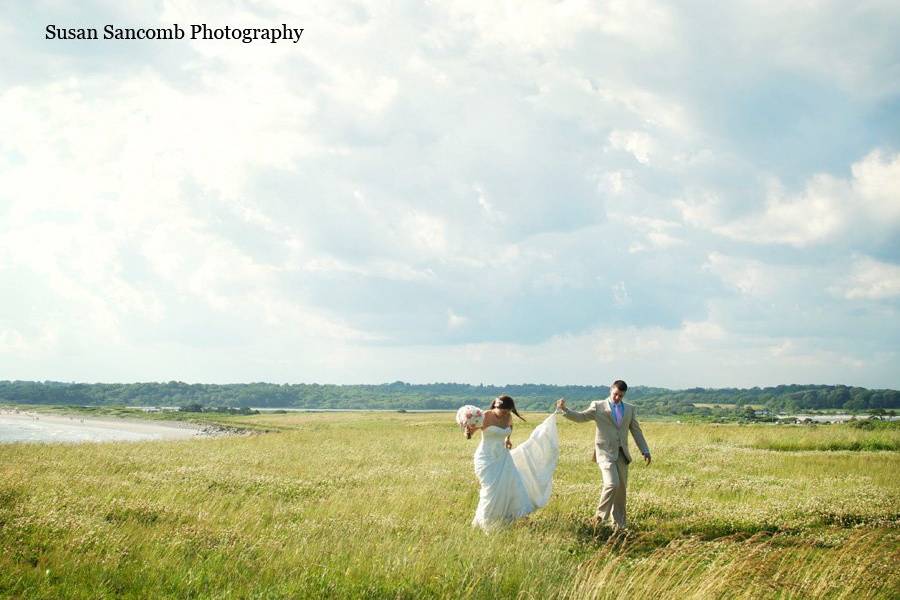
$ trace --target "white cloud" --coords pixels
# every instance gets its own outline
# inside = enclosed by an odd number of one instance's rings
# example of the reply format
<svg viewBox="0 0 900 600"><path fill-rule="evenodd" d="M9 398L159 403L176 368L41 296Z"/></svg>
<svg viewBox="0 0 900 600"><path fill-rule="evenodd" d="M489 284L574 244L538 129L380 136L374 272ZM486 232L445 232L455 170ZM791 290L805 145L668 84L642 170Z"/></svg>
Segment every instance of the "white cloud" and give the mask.
<svg viewBox="0 0 900 600"><path fill-rule="evenodd" d="M235 248L231 242L208 232L210 215L197 214L185 200L185 183L201 183L197 195L215 194L223 200L210 203L219 215L230 213L286 243L295 242L288 231L239 198L248 173L261 165L279 166L297 151L280 152L282 129L272 130L265 123L272 115L235 122L233 114L256 114L235 95L217 103L220 92L186 94L167 85L150 72L116 82L71 80L32 89L14 88L0 95L0 126L11 135L0 145L21 158L3 167L3 196L6 203L5 227L0 232L0 252L8 268L33 276L59 302L53 326L66 338L77 339L85 333L76 323L89 323L91 334L107 343L123 343L127 328L140 321L152 328L175 310L165 298L174 293L200 301L193 310L259 314L264 321L271 321L273 308L279 305L281 314L308 334L358 338L367 337L308 308L304 311L272 299L266 289L275 276L271 266L260 265ZM127 262L146 261L148 272L137 276Z"/></svg>
<svg viewBox="0 0 900 600"><path fill-rule="evenodd" d="M900 153L887 156L880 150L876 149L861 160L853 164L851 168L853 177L852 182L854 192L860 199L865 211L870 217L874 224L888 227L900 225Z"/></svg>
<svg viewBox="0 0 900 600"><path fill-rule="evenodd" d="M846 180L823 174L816 175L807 182L803 191L796 195L787 194L777 181L770 182L764 210L730 220L719 215L719 198L708 194L693 200L678 199L675 203L685 223L707 230L731 239L758 244L785 244L797 247L805 247L832 241L841 236L859 239L895 232L900 225L900 153L884 158L880 150L875 150L852 165L852 179Z"/></svg>
<svg viewBox="0 0 900 600"><path fill-rule="evenodd" d="M843 292L844 297L852 300L863 299L881 300L895 298L900 296L900 265L881 262L869 257L858 257L854 262L852 270L844 280L835 283L833 290Z"/></svg>
<svg viewBox="0 0 900 600"><path fill-rule="evenodd" d="M621 365L637 361L652 361L659 358L664 352L665 332L657 328L647 329L628 328L616 330L605 330L591 336L594 348L593 357L601 365Z"/></svg>
<svg viewBox="0 0 900 600"><path fill-rule="evenodd" d="M709 255L704 268L715 274L727 284L745 295L763 297L769 296L777 290L785 278L784 274L780 272L775 268L764 264L760 261L736 258L714 252Z"/></svg>
<svg viewBox="0 0 900 600"><path fill-rule="evenodd" d="M485 218L488 222L495 223L501 223L506 221L507 217L504 213L496 209L493 204L489 201L487 194L481 185L475 185L473 188L477 196L477 201L483 212Z"/></svg>
<svg viewBox="0 0 900 600"><path fill-rule="evenodd" d="M650 157L654 153L655 143L652 137L645 132L639 131L622 131L616 130L611 133L609 137L609 143L612 148L618 150L622 150L630 154L640 163L645 165L650 163Z"/></svg>
<svg viewBox="0 0 900 600"><path fill-rule="evenodd" d="M619 281L612 286L613 299L615 304L616 305L621 307L626 305L631 301L624 281Z"/></svg>
<svg viewBox="0 0 900 600"><path fill-rule="evenodd" d="M828 176L820 176L810 184L801 196L786 199L777 185L773 185L763 211L750 216L728 221L720 219L717 215L718 200L711 195L694 202L682 200L675 201L685 222L696 227L706 229L728 238L758 244L787 244L800 247L824 241L837 235L845 226L845 203L841 199L847 195L841 183Z"/></svg>
<svg viewBox="0 0 900 600"><path fill-rule="evenodd" d="M58 346L59 342L59 337L57 333L50 325L45 324L40 326L32 335L27 334L14 329L0 330L0 355L12 355L33 360L45 360L51 356Z"/></svg>
<svg viewBox="0 0 900 600"><path fill-rule="evenodd" d="M604 178L602 187L604 187L610 192L615 195L622 193L625 189L627 180L632 178L633 176L629 171L615 171L606 174Z"/></svg>
<svg viewBox="0 0 900 600"><path fill-rule="evenodd" d="M682 346L699 347L702 349L710 349L702 344L706 342L713 342L726 339L727 333L721 325L711 321L687 321L683 323L678 339Z"/></svg>
<svg viewBox="0 0 900 600"><path fill-rule="evenodd" d="M514 4L504 3L485 3L472 0L462 0L448 4L448 10L452 20L472 27L478 32L478 40L482 43L526 52L559 50L571 46L581 33L590 32L608 37L614 43L659 50L673 42L673 19L668 9L660 3L642 0L628 2L620 0L598 3L585 0L568 0L550 3L539 0L528 0Z"/></svg>
<svg viewBox="0 0 900 600"><path fill-rule="evenodd" d="M658 218L630 215L610 211L609 216L610 221L625 225L633 239L628 248L629 253L634 253L655 250L662 250L683 245L685 241L674 232L679 232L683 226L679 223Z"/></svg>
<svg viewBox="0 0 900 600"><path fill-rule="evenodd" d="M785 339L777 342L769 348L771 355L779 364L794 368L816 369L828 364L834 365L838 369L845 371L863 371L868 367L867 362L849 353L829 351L810 347L805 343L792 339Z"/></svg>
<svg viewBox="0 0 900 600"><path fill-rule="evenodd" d="M529 0L515 5L504 3L486 3L471 1L462 1L449 4L447 8L456 21L474 27L478 34L478 39L484 43L530 50L547 50L569 44L572 37L582 31L590 29L599 19L593 4L580 0L568 1L551 4L537 0Z"/></svg>
<svg viewBox="0 0 900 600"><path fill-rule="evenodd" d="M833 82L849 93L870 97L887 96L898 92L896 57L896 46L885 43L890 33L886 28L873 25L880 23L897 23L896 5L888 0L878 0L849 12L839 3L820 3L814 10L802 3L762 3L750 1L736 3L730 6L732 27L727 28L727 35L744 41L747 46L770 49L765 58L775 68L814 74Z"/></svg>
<svg viewBox="0 0 900 600"><path fill-rule="evenodd" d="M448 329L453 330L459 329L465 326L468 321L466 317L456 314L452 309L448 309L448 314L447 325Z"/></svg>
<svg viewBox="0 0 900 600"><path fill-rule="evenodd" d="M404 234L419 252L432 252L442 256L448 250L448 243L445 223L441 218L419 211L413 211L403 219L402 228Z"/></svg>
<svg viewBox="0 0 900 600"><path fill-rule="evenodd" d="M167 1L156 7L103 5L79 9L78 18L103 22L290 22L308 28L299 45L215 42L107 47L37 44L17 33L73 13L61 5L23 5L0 16L0 51L16 57L0 90L0 271L10 287L0 298L0 351L10 376L89 378L348 380L412 379L606 381L613 371L663 385L762 383L835 378L896 383L896 237L900 228L900 154L896 154L896 42L890 34L897 8L877 1L849 15L841 8L737 3L712 13L655 2L426 3L416 8L370 0L303 4L280 1L210 6ZM834 374L828 362L846 345L855 348L845 370ZM811 358L770 365L785 339L792 343L780 355Z"/></svg>

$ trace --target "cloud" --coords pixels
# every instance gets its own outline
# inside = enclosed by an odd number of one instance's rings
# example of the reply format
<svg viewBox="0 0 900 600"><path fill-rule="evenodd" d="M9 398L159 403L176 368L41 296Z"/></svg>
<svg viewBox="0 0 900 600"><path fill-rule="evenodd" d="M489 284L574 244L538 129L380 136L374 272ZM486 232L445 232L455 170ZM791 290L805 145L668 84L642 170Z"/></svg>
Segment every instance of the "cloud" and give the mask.
<svg viewBox="0 0 900 600"><path fill-rule="evenodd" d="M452 330L461 328L469 321L465 316L458 315L451 310L448 310L448 314L447 327Z"/></svg>
<svg viewBox="0 0 900 600"><path fill-rule="evenodd" d="M647 165L650 161L650 156L654 151L654 142L651 136L644 132L636 131L620 131L616 130L611 133L609 137L610 146L614 149L627 151L630 154L640 163Z"/></svg>
<svg viewBox="0 0 900 600"><path fill-rule="evenodd" d="M745 295L763 297L770 296L778 290L780 285L785 279L784 273L757 260L735 258L715 252L709 255L705 268L719 277L728 285Z"/></svg>
<svg viewBox="0 0 900 600"><path fill-rule="evenodd" d="M610 212L609 217L611 222L626 224L634 233L635 241L631 242L628 248L629 253L657 250L683 245L685 241L676 235L682 227L679 223L651 217L633 216L616 212Z"/></svg>
<svg viewBox="0 0 900 600"><path fill-rule="evenodd" d="M630 299L628 293L626 285L624 281L619 281L612 286L612 290L614 303L618 306L623 306L628 304Z"/></svg>
<svg viewBox="0 0 900 600"><path fill-rule="evenodd" d="M853 164L851 168L853 176L852 185L853 193L858 197L863 209L874 225L895 228L900 224L900 153L886 156L882 150L878 149L867 155L864 159Z"/></svg>
<svg viewBox="0 0 900 600"><path fill-rule="evenodd" d="M464 1L452 3L448 10L454 21L461 22L477 31L479 39L483 44L522 51L552 51L572 45L572 40L585 33L598 31L615 39L634 41L640 40L656 45L665 39L670 17L667 11L657 3L641 1L633 2L610 2L599 4L582 0L569 0L557 3L548 3L537 0L530 0L515 6Z"/></svg>
<svg viewBox="0 0 900 600"><path fill-rule="evenodd" d="M869 243L897 233L900 228L900 162L900 153L884 157L883 151L876 149L851 166L852 177L849 181L824 174L818 174L809 180L800 194L788 195L776 179L770 182L765 205L762 210L734 219L723 218L718 214L719 202L717 197L710 195L690 201L678 199L675 203L685 223L731 239L758 244L786 244L800 248L833 241L842 236L861 244Z"/></svg>
<svg viewBox="0 0 900 600"><path fill-rule="evenodd" d="M844 297L851 299L865 299L878 300L895 298L900 296L900 266L875 260L869 257L858 257L854 263L853 268L848 277L847 285L837 289L842 289Z"/></svg>
<svg viewBox="0 0 900 600"><path fill-rule="evenodd" d="M88 3L76 11L54 3L17 7L0 15L0 50L17 59L0 85L0 267L0 344L4 373L11 377L315 381L420 380L606 382L613 371L656 384L694 385L830 379L896 386L900 191L895 24L900 15L893 3L877 2L852 10L826 3L813 12L790 5L731 4L713 13L661 2L566 2L506 6L465 1L406 6L371 1L202 5L183 1L151 5ZM290 22L307 28L301 45L212 43L53 44L25 32L75 21L148 24ZM839 372L828 365L852 347Z"/></svg>

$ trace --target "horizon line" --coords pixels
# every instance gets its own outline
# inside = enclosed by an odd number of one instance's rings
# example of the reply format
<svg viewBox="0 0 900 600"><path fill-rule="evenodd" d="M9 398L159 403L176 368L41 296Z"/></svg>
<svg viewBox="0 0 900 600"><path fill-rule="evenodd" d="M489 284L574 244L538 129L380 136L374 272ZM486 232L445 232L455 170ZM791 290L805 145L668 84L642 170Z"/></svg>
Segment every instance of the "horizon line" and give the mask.
<svg viewBox="0 0 900 600"><path fill-rule="evenodd" d="M22 383L78 385L135 385L144 384L165 385L169 384L230 386L251 385L271 385L284 386L307 385L343 387L372 386L378 387L400 384L411 386L455 385L463 386L499 388L522 386L606 388L612 384L548 383L538 383L530 382L497 384L493 383L474 383L443 381L416 383L400 380L377 383L331 383L309 382L286 382L260 381L220 383L216 382L188 382L180 380L115 382L103 381L67 381L47 379L43 380L13 379L0 379L0 383ZM669 391L708 390L751 390L793 386L800 387L843 387L851 389L856 388L877 391L900 391L900 389L881 387L870 387L840 383L779 383L771 385L742 387L738 386L710 387L703 386L679 387L669 387L657 385L631 384L628 389L661 389Z"/></svg>

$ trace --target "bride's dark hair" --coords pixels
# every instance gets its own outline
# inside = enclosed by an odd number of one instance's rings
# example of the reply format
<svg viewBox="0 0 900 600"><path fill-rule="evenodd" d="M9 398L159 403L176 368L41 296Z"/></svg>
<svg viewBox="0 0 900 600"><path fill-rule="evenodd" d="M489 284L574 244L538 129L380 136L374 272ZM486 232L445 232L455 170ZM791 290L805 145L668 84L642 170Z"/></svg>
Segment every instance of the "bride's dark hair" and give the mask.
<svg viewBox="0 0 900 600"><path fill-rule="evenodd" d="M526 420L517 412L513 398L507 395L503 395L494 399L491 405L491 409L498 408L509 410L519 418L524 421Z"/></svg>

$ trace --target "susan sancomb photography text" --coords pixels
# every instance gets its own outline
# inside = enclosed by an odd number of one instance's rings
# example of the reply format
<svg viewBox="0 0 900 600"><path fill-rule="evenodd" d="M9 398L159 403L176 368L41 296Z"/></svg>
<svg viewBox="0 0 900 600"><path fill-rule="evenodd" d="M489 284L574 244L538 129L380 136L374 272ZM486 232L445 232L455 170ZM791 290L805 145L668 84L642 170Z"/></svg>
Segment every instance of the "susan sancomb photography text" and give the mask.
<svg viewBox="0 0 900 600"><path fill-rule="evenodd" d="M170 27L150 28L118 27L109 23L100 30L94 27L63 27L49 23L45 28L45 40L181 40L187 37L192 40L235 40L247 44L257 41L265 41L273 44L282 41L289 41L295 44L299 42L304 28L289 27L286 23L276 27L240 27L226 26L218 27L210 26L205 23L188 25L187 29L176 23Z"/></svg>

